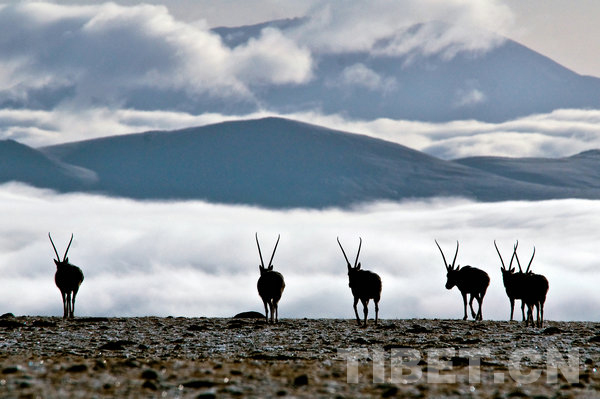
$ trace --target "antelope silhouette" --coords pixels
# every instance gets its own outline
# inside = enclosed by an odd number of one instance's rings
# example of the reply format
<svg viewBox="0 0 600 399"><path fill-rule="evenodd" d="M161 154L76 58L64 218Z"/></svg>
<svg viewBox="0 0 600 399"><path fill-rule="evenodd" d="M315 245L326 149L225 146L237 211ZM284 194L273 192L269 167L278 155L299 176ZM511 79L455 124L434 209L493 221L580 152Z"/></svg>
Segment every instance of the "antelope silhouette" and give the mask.
<svg viewBox="0 0 600 399"><path fill-rule="evenodd" d="M524 273L524 290L523 301L527 306L526 327L531 322L532 327L534 326L533 313L534 306L536 309L536 323L537 327L543 327L544 311L544 305L549 287L549 283L545 276L531 272L530 268L535 255L535 247L534 245L533 253L526 270ZM515 250L515 257L520 269L521 268L518 256Z"/></svg>
<svg viewBox="0 0 600 399"><path fill-rule="evenodd" d="M265 317L267 324L269 321L269 307L271 314L271 323L278 322L278 303L281 297L285 287L284 279L281 273L274 271L272 263L280 238L279 234L271 258L267 267L265 267L257 234L255 236L261 262L259 266L260 276L257 285L258 292L263 302L265 309Z"/></svg>
<svg viewBox="0 0 600 399"><path fill-rule="evenodd" d="M464 308L464 315L463 320L467 320L467 295L470 295L469 305L471 310L472 317L476 320L482 320L482 307L483 299L486 293L490 280L488 274L484 271L474 267L468 266L460 267L455 265L456 260L459 248L458 240L455 255L451 265L447 262L443 252L436 239L435 241L442 255L445 266L447 270L447 281L445 287L449 290L456 286L458 287L463 298ZM479 306L478 312L476 314L472 305L474 299L477 299Z"/></svg>
<svg viewBox="0 0 600 399"><path fill-rule="evenodd" d="M74 316L75 299L80 286L84 279L84 276L80 268L74 265L70 264L67 255L71 244L73 240L73 233L61 262L61 260L55 245L52 240L50 233L48 233L52 246L56 255L56 259L54 259L57 269L55 276L55 282L60 291L63 304L63 318L73 318Z"/></svg>
<svg viewBox="0 0 600 399"><path fill-rule="evenodd" d="M353 306L359 327L361 324L357 309L359 299L363 305L364 319L364 328L367 324L368 306L370 299L373 299L375 306L375 325L378 321L379 302L381 295L382 285L381 278L376 273L366 270L361 270L361 265L358 261L362 243L361 237L355 261L354 266L351 265L341 243L338 236L337 241L341 249L347 264L349 283L354 299Z"/></svg>
<svg viewBox="0 0 600 399"><path fill-rule="evenodd" d="M510 315L510 320L513 320L515 300L521 300L522 320L525 321L525 302L523 299L525 295L527 287L526 288L527 279L525 274L519 266L520 271L516 274L515 269L512 265L514 258L515 258L518 245L518 240L514 246L513 252L508 269L506 268L503 259L496 243L494 240L494 245L501 261L501 271L506 293L509 299L511 308Z"/></svg>

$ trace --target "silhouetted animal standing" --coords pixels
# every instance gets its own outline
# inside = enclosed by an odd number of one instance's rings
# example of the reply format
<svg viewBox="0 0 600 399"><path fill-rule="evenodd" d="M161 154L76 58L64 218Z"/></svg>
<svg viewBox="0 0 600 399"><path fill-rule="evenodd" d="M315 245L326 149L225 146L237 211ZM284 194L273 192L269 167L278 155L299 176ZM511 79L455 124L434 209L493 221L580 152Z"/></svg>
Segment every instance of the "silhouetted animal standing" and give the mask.
<svg viewBox="0 0 600 399"><path fill-rule="evenodd" d="M463 298L464 308L464 315L463 320L467 320L467 295L470 294L470 298L469 305L471 310L472 316L475 320L482 320L482 303L490 280L488 274L484 271L474 267L468 266L461 267L459 266L455 267L459 246L458 240L454 259L452 265L447 263L443 252L436 239L436 244L441 252L445 266L447 270L447 281L445 286L448 290L452 289L455 285L459 288ZM479 306L477 314L472 307L473 299L477 299Z"/></svg>
<svg viewBox="0 0 600 399"><path fill-rule="evenodd" d="M379 309L378 302L380 301L382 286L381 278L376 273L366 270L361 270L361 263L358 262L362 241L361 237L354 267L352 267L340 242L338 236L337 240L347 263L349 282L349 286L354 297L353 307L355 312L357 322L360 327L361 323L358 315L357 306L359 299L363 305L364 317L364 328L367 324L368 306L370 299L373 299L375 306L375 325L378 321L378 313Z"/></svg>
<svg viewBox="0 0 600 399"><path fill-rule="evenodd" d="M285 285L284 278L279 272L273 271L272 261L280 238L279 234L270 260L268 265L265 269L257 233L256 234L256 238L261 264L259 265L260 275L257 285L258 292L264 304L266 322L269 323L269 312L267 306L270 310L271 314L271 323L278 322L278 303L282 295Z"/></svg>
<svg viewBox="0 0 600 399"><path fill-rule="evenodd" d="M73 240L73 233L62 260L60 260L60 257L52 240L50 233L48 233L52 246L56 255L54 262L57 266L57 270L55 274L55 283L61 292L61 296L63 303L63 318L73 318L74 316L75 299L80 286L84 279L84 276L80 268L69 263L67 256L68 251Z"/></svg>
<svg viewBox="0 0 600 399"><path fill-rule="evenodd" d="M510 261L509 268L506 268L499 250L494 240L494 245L502 263L501 270L503 281L507 295L509 298L511 308L510 315L510 320L513 321L515 299L521 300L522 320L525 321L525 301L523 300L526 290L526 277L519 265L520 271L515 274L515 269L512 264L515 257L518 245L518 240L514 247L513 254Z"/></svg>
<svg viewBox="0 0 600 399"><path fill-rule="evenodd" d="M534 326L533 313L533 308L536 307L536 323L537 327L543 327L544 311L544 305L549 287L549 283L545 276L531 272L530 269L535 253L535 246L534 248L532 256L524 275L524 285L525 289L523 301L528 307L526 322L526 327L531 321L531 325ZM515 251L515 256L520 269L521 269L518 257Z"/></svg>

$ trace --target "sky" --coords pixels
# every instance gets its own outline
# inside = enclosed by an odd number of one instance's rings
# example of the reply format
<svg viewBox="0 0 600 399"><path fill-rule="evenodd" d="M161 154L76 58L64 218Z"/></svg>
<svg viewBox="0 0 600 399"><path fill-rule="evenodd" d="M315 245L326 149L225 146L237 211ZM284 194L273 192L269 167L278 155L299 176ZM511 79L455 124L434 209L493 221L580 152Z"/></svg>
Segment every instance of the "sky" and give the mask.
<svg viewBox="0 0 600 399"><path fill-rule="evenodd" d="M96 316L229 316L245 310L263 310L256 289L258 262L253 233L258 232L265 252L282 235L274 265L286 277L286 290L280 305L280 317L353 317L344 261L335 239L338 235L351 254L363 237L362 266L379 273L383 280L381 318L437 317L461 318L463 308L458 290L445 290L445 271L434 238L450 253L460 239L459 263L482 267L493 279L484 303L484 318L507 319L509 309L493 244L494 238L506 252L518 238L524 260L536 245L535 271L545 274L551 283L545 314L553 320L600 320L597 259L599 201L572 200L483 204L457 199L368 204L352 209L274 211L251 207L216 205L199 201L169 202L136 201L85 194L60 194L15 184L0 185L0 212L12 215L0 228L1 313L61 315L60 295L52 280L55 269L47 233L51 231L60 253L74 232L69 259L82 268L86 277L77 300L76 314ZM444 35L416 37L410 42L394 40L378 51L436 53L450 57L458 51L487 49L498 44L497 35L472 35L472 29L485 28L516 40L578 72L600 77L598 2L578 0L577 7L556 0L428 1L423 0L354 2L282 0L173 0L166 3L122 0L109 3L81 0L53 2L0 1L0 101L0 139L13 139L35 147L117 134L183 128L228 120L273 115L268 109L249 114L197 113L187 110L133 108L128 100L151 99L157 93L186 93L190 98L249 99L264 85L301 84L311 79L314 55L321 51L370 50L401 23L408 25L426 20L448 20L461 22ZM473 120L439 123L386 119L360 120L313 111L282 116L393 141L447 159L476 155L561 157L600 146L600 110L562 109L494 124ZM314 22L288 36L275 29L264 30L253 42L232 49L225 46L209 29L216 26L234 26L308 15ZM368 70L357 68L348 77L376 86L381 83ZM358 37L352 33L358 26L363 34Z"/></svg>

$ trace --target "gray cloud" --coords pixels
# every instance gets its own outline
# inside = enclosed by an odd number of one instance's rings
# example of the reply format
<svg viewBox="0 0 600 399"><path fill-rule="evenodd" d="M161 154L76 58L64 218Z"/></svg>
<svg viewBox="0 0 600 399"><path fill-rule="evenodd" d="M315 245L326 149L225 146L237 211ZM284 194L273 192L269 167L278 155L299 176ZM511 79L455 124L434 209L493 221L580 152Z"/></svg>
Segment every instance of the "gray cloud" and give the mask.
<svg viewBox="0 0 600 399"><path fill-rule="evenodd" d="M463 316L459 292L444 289L445 272L433 238L437 239L446 251L452 251L457 239L462 243L457 263L477 266L487 271L492 279L484 307L485 318L504 319L508 316L508 305L499 271L500 264L492 243L495 238L502 250L509 251L515 239L520 239L521 259L528 259L534 244L537 249L533 269L546 275L550 282L546 313L550 320L600 320L600 313L589 310L599 308L600 296L595 286L598 276L595 247L600 202L577 200L480 204L457 199L372 204L347 211L336 209L321 211L303 210L273 211L249 207L212 205L200 202L141 202L77 194L61 195L17 185L0 186L0 206L11 211L11 223L0 225L0 265L5 289L0 294L3 313L60 315L60 298L53 281L53 253L46 234L51 230L59 251L63 251L72 231L76 235L68 257L83 269L86 276L78 298L78 315L144 315L229 316L239 311L263 308L255 289L259 262L254 240L256 230L266 251L270 251L278 234L283 235L274 262L275 268L285 275L287 287L280 305L282 317L353 317L352 298L348 287L344 260L335 240L338 235L350 254L355 253L359 235L364 239L361 257L363 268L374 270L383 277L382 318L424 317L457 318Z"/></svg>
<svg viewBox="0 0 600 399"><path fill-rule="evenodd" d="M179 97L190 100L198 96L207 96L252 101L251 82L265 82L273 84L300 83L310 79L312 64L310 53L276 31L266 30L258 39L232 50L223 45L219 37L201 24L190 24L175 20L164 6L141 5L125 7L110 3L91 6L63 6L46 3L23 3L0 8L0 23L3 27L3 34L0 40L0 91L6 99L3 106L49 108L65 102L81 107L102 105L143 107L143 94L152 89L155 95L179 93Z"/></svg>

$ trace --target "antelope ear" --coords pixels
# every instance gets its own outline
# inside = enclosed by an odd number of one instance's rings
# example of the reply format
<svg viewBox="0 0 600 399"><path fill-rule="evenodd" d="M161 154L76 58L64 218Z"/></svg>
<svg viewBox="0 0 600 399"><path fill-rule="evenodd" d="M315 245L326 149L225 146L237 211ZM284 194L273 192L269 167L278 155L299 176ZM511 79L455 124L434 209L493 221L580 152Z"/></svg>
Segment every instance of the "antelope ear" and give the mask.
<svg viewBox="0 0 600 399"><path fill-rule="evenodd" d="M350 264L351 263L347 263L347 267L349 271L350 269L351 271L352 267Z"/></svg>
<svg viewBox="0 0 600 399"><path fill-rule="evenodd" d="M455 270L457 271L461 269L459 268L462 266L458 265Z"/></svg>
<svg viewBox="0 0 600 399"><path fill-rule="evenodd" d="M268 267L269 272L270 271L274 269L272 268L275 266L271 265Z"/></svg>
<svg viewBox="0 0 600 399"><path fill-rule="evenodd" d="M54 262L57 267L59 264L59 262L55 259L53 259Z"/></svg>
<svg viewBox="0 0 600 399"><path fill-rule="evenodd" d="M264 271L264 267L261 265L259 265L259 271L262 273Z"/></svg>
<svg viewBox="0 0 600 399"><path fill-rule="evenodd" d="M509 271L512 273L516 272L515 271L515 269L513 266Z"/></svg>
<svg viewBox="0 0 600 399"><path fill-rule="evenodd" d="M360 270L361 268L361 263L359 262L356 268L356 270Z"/></svg>

